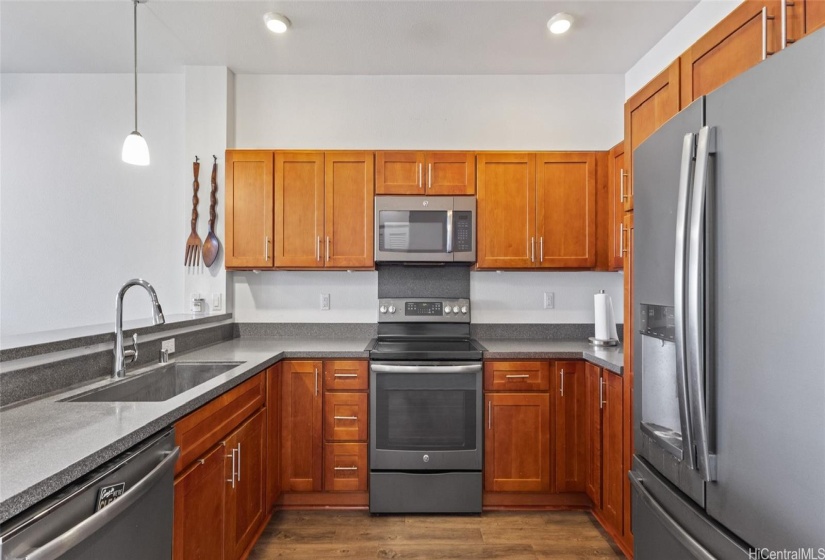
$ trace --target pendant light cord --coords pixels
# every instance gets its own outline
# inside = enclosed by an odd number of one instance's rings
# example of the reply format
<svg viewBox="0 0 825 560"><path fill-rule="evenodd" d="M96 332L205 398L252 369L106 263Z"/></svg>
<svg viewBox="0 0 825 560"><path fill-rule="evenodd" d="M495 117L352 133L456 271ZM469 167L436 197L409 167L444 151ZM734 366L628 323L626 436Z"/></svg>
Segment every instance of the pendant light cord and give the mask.
<svg viewBox="0 0 825 560"><path fill-rule="evenodd" d="M138 114L137 97L138 93L137 76L137 8L138 0L133 0L133 15L134 31L133 35L134 39L134 99L135 125L134 130L138 131Z"/></svg>

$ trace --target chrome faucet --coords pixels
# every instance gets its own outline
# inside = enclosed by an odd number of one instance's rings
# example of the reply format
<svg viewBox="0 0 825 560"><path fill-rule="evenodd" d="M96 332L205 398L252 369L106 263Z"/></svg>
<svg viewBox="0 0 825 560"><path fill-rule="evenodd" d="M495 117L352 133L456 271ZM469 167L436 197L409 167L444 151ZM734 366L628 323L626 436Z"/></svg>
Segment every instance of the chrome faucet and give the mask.
<svg viewBox="0 0 825 560"><path fill-rule="evenodd" d="M133 349L125 350L123 344L123 299L126 292L133 286L141 286L148 292L151 299L154 325L166 323L156 292L150 283L142 279L132 279L125 283L119 291L116 300L116 337L114 351L114 368L112 378L115 379L125 376L125 364L135 362L138 356L137 333L133 334Z"/></svg>

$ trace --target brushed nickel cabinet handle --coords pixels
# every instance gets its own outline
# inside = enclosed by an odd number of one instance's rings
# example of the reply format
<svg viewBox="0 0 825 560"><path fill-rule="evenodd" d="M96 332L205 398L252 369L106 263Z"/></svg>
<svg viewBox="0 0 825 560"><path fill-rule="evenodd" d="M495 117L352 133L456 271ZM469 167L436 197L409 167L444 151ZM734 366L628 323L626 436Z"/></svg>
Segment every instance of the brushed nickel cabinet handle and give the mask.
<svg viewBox="0 0 825 560"><path fill-rule="evenodd" d="M269 258L269 250L268 252L269 246L269 237L265 235L265 261L268 262Z"/></svg>
<svg viewBox="0 0 825 560"><path fill-rule="evenodd" d="M769 16L767 13L767 7L763 7L761 11L762 29L762 61L766 60L767 56L775 54L774 52L770 52L767 45L768 41L768 20L774 20L776 16Z"/></svg>
<svg viewBox="0 0 825 560"><path fill-rule="evenodd" d="M239 442L237 446L237 455L238 459L237 474L237 481L240 482L241 478L241 443Z"/></svg>
<svg viewBox="0 0 825 560"><path fill-rule="evenodd" d="M432 188L432 163L428 163L428 184L427 188L430 189Z"/></svg>
<svg viewBox="0 0 825 560"><path fill-rule="evenodd" d="M625 194L625 180L626 174L624 169L620 169L620 202L624 202L627 198Z"/></svg>
<svg viewBox="0 0 825 560"><path fill-rule="evenodd" d="M564 394L564 369L561 369L560 374L560 394L563 398Z"/></svg>
<svg viewBox="0 0 825 560"><path fill-rule="evenodd" d="M326 261L330 261L330 237L326 235Z"/></svg>
<svg viewBox="0 0 825 560"><path fill-rule="evenodd" d="M544 252L543 243L543 237L544 236L540 237L540 262L543 263L543 250Z"/></svg>
<svg viewBox="0 0 825 560"><path fill-rule="evenodd" d="M358 420L358 417L356 416L334 416L333 418L336 420Z"/></svg>
<svg viewBox="0 0 825 560"><path fill-rule="evenodd" d="M530 246L531 258L531 262L535 262L535 237L531 237Z"/></svg>
<svg viewBox="0 0 825 560"><path fill-rule="evenodd" d="M599 405L600 409L603 409L605 404L606 404L606 401L604 397L604 385L605 383L604 378L600 378L599 391L599 398L600 402Z"/></svg>
<svg viewBox="0 0 825 560"><path fill-rule="evenodd" d="M624 245L624 230L623 223L619 223L619 253L620 257L625 254Z"/></svg>
<svg viewBox="0 0 825 560"><path fill-rule="evenodd" d="M336 373L335 372L334 377L341 377L348 378L357 377L357 374L351 373Z"/></svg>
<svg viewBox="0 0 825 560"><path fill-rule="evenodd" d="M320 236L316 236L316 261L320 261L320 254L321 238Z"/></svg>
<svg viewBox="0 0 825 560"><path fill-rule="evenodd" d="M235 486L236 472L235 460L236 448L231 448L231 454L226 455L227 458L231 458L232 464L232 469L230 479L225 480L231 483L231 486L234 490Z"/></svg>
<svg viewBox="0 0 825 560"><path fill-rule="evenodd" d="M317 366L314 370L314 391L316 397L318 394L318 369Z"/></svg>
<svg viewBox="0 0 825 560"><path fill-rule="evenodd" d="M422 174L423 176L422 170L423 164L419 163L418 166L418 187L422 189Z"/></svg>
<svg viewBox="0 0 825 560"><path fill-rule="evenodd" d="M353 471L358 470L358 466L353 466L349 467L334 467L335 472L336 471Z"/></svg>
<svg viewBox="0 0 825 560"><path fill-rule="evenodd" d="M508 374L507 373L506 378L529 378L529 374Z"/></svg>

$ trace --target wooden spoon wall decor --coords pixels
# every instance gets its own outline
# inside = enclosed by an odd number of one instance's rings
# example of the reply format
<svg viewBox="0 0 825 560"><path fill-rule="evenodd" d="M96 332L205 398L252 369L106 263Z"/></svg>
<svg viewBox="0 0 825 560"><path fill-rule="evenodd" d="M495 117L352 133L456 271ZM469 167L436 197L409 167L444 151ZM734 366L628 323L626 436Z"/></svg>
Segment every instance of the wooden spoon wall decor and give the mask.
<svg viewBox="0 0 825 560"><path fill-rule="evenodd" d="M210 203L208 227L208 233L203 244L203 258L204 264L208 267L212 265L217 257L220 247L220 243L214 231L216 216L216 207L217 199L216 195L217 191L217 157L213 155L214 160L211 177L211 184Z"/></svg>

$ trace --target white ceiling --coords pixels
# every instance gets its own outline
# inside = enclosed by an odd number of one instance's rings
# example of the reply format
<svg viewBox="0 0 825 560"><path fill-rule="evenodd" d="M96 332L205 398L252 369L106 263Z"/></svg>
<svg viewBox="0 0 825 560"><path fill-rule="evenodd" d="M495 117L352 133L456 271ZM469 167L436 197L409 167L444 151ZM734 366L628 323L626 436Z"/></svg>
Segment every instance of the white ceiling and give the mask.
<svg viewBox="0 0 825 560"><path fill-rule="evenodd" d="M193 0L151 0L138 6L139 66L140 72L180 72L185 65L222 65L238 73L309 74L568 74L624 73L697 4L699 0L652 0L482 1L428 0L423 1L299 0L285 1ZM55 72L88 73L130 72L132 63L132 0L75 1L4 0L0 2L0 71L5 72ZM546 20L560 10L576 16L575 27L566 36L552 36L546 29ZM293 21L292 29L283 36L272 35L264 27L263 14L269 11L283 13Z"/></svg>

